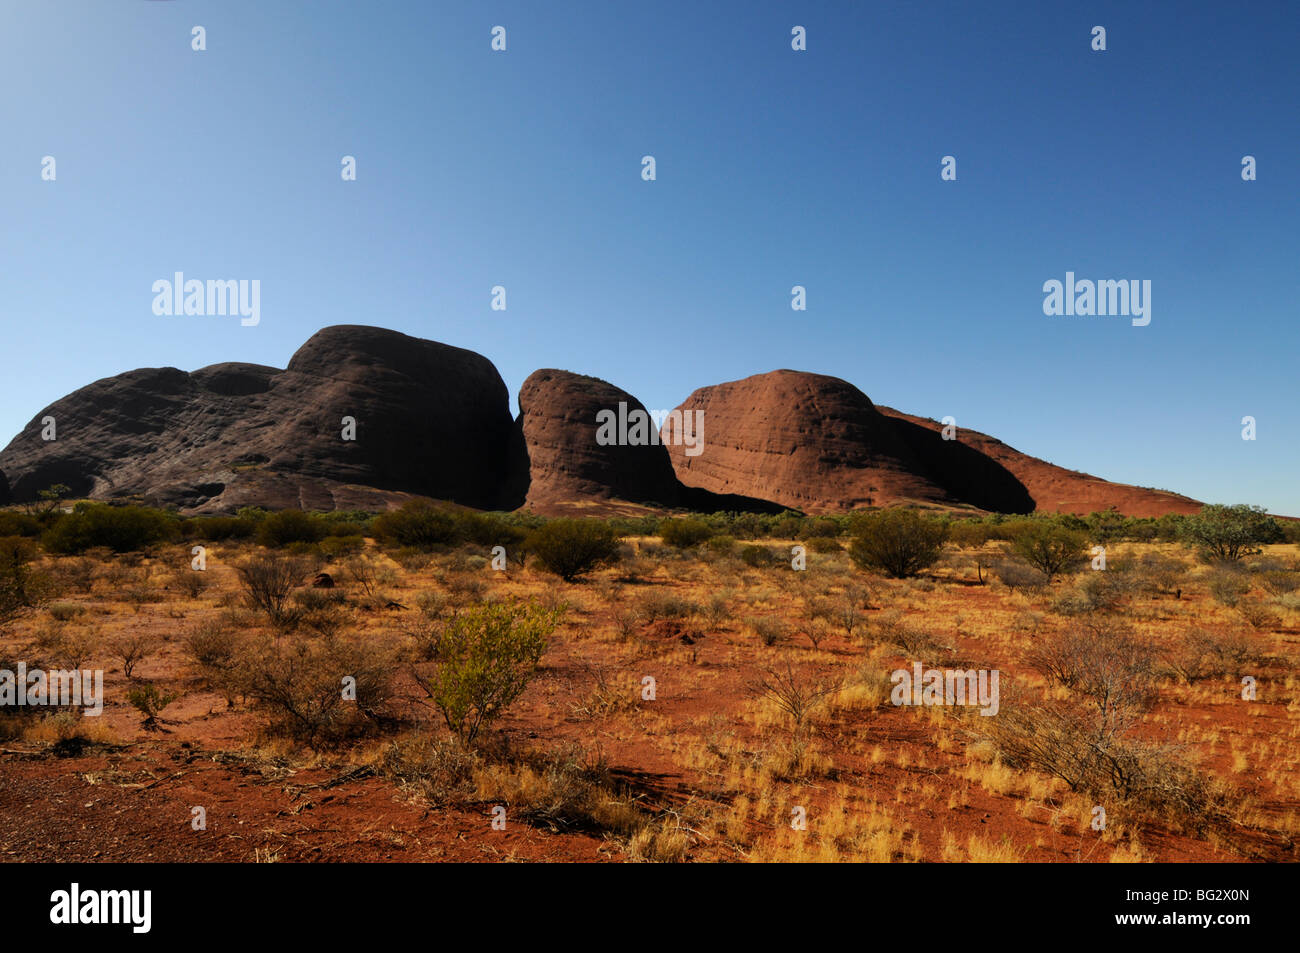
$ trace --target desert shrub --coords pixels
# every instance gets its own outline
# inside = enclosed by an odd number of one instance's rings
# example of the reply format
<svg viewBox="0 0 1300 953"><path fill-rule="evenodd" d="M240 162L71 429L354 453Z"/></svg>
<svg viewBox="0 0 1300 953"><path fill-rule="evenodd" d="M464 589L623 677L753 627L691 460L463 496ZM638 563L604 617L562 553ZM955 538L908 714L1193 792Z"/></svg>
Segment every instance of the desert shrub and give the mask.
<svg viewBox="0 0 1300 953"><path fill-rule="evenodd" d="M727 535L719 535L709 538L706 542L706 547L708 551L719 556L730 556L735 552L737 544L735 537Z"/></svg>
<svg viewBox="0 0 1300 953"><path fill-rule="evenodd" d="M175 566L170 573L170 578L179 590L192 599L197 598L204 592L208 585L208 579L206 571L193 569L190 563L186 562L181 565Z"/></svg>
<svg viewBox="0 0 1300 953"><path fill-rule="evenodd" d="M925 517L914 510L895 508L868 514L856 521L855 536L849 550L851 560L861 569L883 572L897 579L913 576L937 562L948 535L947 523Z"/></svg>
<svg viewBox="0 0 1300 953"><path fill-rule="evenodd" d="M1243 669L1259 658L1250 639L1243 634L1231 632L1222 633L1194 626L1163 653L1163 659L1171 672L1187 683L1209 678L1240 674Z"/></svg>
<svg viewBox="0 0 1300 953"><path fill-rule="evenodd" d="M807 539L806 544L807 548L812 552L820 554L837 553L843 552L843 547L836 538L821 536L814 536Z"/></svg>
<svg viewBox="0 0 1300 953"><path fill-rule="evenodd" d="M410 500L400 508L377 516L371 525L376 537L401 547L407 547L425 551L437 549L450 545L457 540L456 518L449 512L426 500Z"/></svg>
<svg viewBox="0 0 1300 953"><path fill-rule="evenodd" d="M950 525L949 536L949 541L959 548L978 548L984 545L991 537L992 528L982 522L960 521Z"/></svg>
<svg viewBox="0 0 1300 953"><path fill-rule="evenodd" d="M9 511L0 511L0 538L14 536L32 538L40 536L44 529L44 524L38 519L30 515Z"/></svg>
<svg viewBox="0 0 1300 953"><path fill-rule="evenodd" d="M839 689L839 684L816 681L806 673L797 671L788 663L782 668L773 667L765 670L749 685L750 692L756 696L769 699L791 720L791 732L797 736L801 735L811 714Z"/></svg>
<svg viewBox="0 0 1300 953"><path fill-rule="evenodd" d="M1136 561L1133 571L1142 591L1153 593L1166 593L1180 590L1187 570L1186 564L1180 559L1157 552L1149 552L1141 555Z"/></svg>
<svg viewBox="0 0 1300 953"><path fill-rule="evenodd" d="M363 536L355 534L330 535L321 540L316 546L319 553L323 556L330 559L352 555L362 552L365 547L365 540Z"/></svg>
<svg viewBox="0 0 1300 953"><path fill-rule="evenodd" d="M324 637L310 640L266 639L241 645L241 656L233 667L239 693L253 699L269 717L269 729L318 749L385 722L387 707L392 698L397 658L389 645L373 638Z"/></svg>
<svg viewBox="0 0 1300 953"><path fill-rule="evenodd" d="M473 607L456 614L441 631L436 648L436 671L419 679L440 710L448 728L465 743L472 743L485 725L500 715L527 687L548 644L549 637L559 623L559 613L535 605L495 603Z"/></svg>
<svg viewBox="0 0 1300 953"><path fill-rule="evenodd" d="M22 615L47 603L56 590L54 582L47 574L32 570L31 564L37 553L33 543L22 537L0 537L0 628Z"/></svg>
<svg viewBox="0 0 1300 953"><path fill-rule="evenodd" d="M325 537L328 531L328 527L323 520L304 511L291 509L273 513L265 517L257 526L256 539L260 545L273 548L282 548L295 543L316 543Z"/></svg>
<svg viewBox="0 0 1300 953"><path fill-rule="evenodd" d="M159 650L163 640L155 634L136 629L129 631L110 640L107 646L108 656L122 662L124 673L128 679L133 678L136 666Z"/></svg>
<svg viewBox="0 0 1300 953"><path fill-rule="evenodd" d="M1269 630L1278 628L1281 623L1281 618L1260 601L1252 599L1243 599L1236 607L1237 612L1246 623L1254 629Z"/></svg>
<svg viewBox="0 0 1300 953"><path fill-rule="evenodd" d="M1202 559L1208 562L1235 562L1246 556L1261 552L1260 545L1283 541L1284 535L1277 521L1267 515L1264 509L1256 506L1211 504L1204 507L1199 514L1185 517L1182 526L1182 539L1188 545L1195 548Z"/></svg>
<svg viewBox="0 0 1300 953"><path fill-rule="evenodd" d="M155 730L161 712L180 696L177 693L159 689L154 683L147 683L130 688L127 694L129 703L145 717L142 726L145 730Z"/></svg>
<svg viewBox="0 0 1300 953"><path fill-rule="evenodd" d="M69 626L61 622L54 621L49 625L37 629L34 639L34 644L56 667L70 669L80 669L99 646L99 632L97 628L89 627L83 625Z"/></svg>
<svg viewBox="0 0 1300 953"><path fill-rule="evenodd" d="M74 602L60 602L51 602L46 609L52 617L61 622L70 621L84 614L86 610L85 606Z"/></svg>
<svg viewBox="0 0 1300 953"><path fill-rule="evenodd" d="M1052 604L1053 611L1063 615L1078 615L1095 612L1118 611L1124 598L1132 594L1139 582L1136 577L1126 572L1106 570L1086 573L1072 590L1061 595Z"/></svg>
<svg viewBox="0 0 1300 953"><path fill-rule="evenodd" d="M207 541L222 541L236 539L250 539L255 535L259 522L248 518L221 516L199 517L186 520L181 529L188 538L195 538Z"/></svg>
<svg viewBox="0 0 1300 953"><path fill-rule="evenodd" d="M462 606L481 600L487 588L485 582L477 576L464 573L454 573L447 576L445 583L451 603L456 606Z"/></svg>
<svg viewBox="0 0 1300 953"><path fill-rule="evenodd" d="M116 506L100 503L79 503L72 512L61 517L43 534L42 542L48 552L66 554L78 554L95 547L105 547L114 552L135 551L179 537L180 524L168 513L150 508L133 506Z"/></svg>
<svg viewBox="0 0 1300 953"><path fill-rule="evenodd" d="M834 519L824 517L808 520L802 534L809 539L818 538L824 539L838 537L841 532L840 524Z"/></svg>
<svg viewBox="0 0 1300 953"><path fill-rule="evenodd" d="M1008 552L1045 575L1048 583L1057 575L1074 571L1085 562L1087 547L1087 538L1082 532L1054 522L1034 520L1021 522L1017 526L1008 547Z"/></svg>
<svg viewBox="0 0 1300 953"><path fill-rule="evenodd" d="M266 613L272 623L278 626L291 624L294 620L294 614L289 605L290 594L312 574L313 566L309 561L300 557L270 552L252 556L236 568L249 605Z"/></svg>
<svg viewBox="0 0 1300 953"><path fill-rule="evenodd" d="M865 610L868 606L869 595L866 589L855 586L849 586L839 599L832 602L831 611L825 618L838 624L848 638L852 638L858 630L866 624Z"/></svg>
<svg viewBox="0 0 1300 953"><path fill-rule="evenodd" d="M938 660L951 655L953 648L927 629L908 623L898 610L890 610L879 615L875 621L875 632L878 639L901 650L903 654L918 660Z"/></svg>
<svg viewBox="0 0 1300 953"><path fill-rule="evenodd" d="M1138 740L1127 736L1128 725L1110 720L1094 708L1079 705L1072 699L1007 699L1004 694L998 717L979 720L986 737L993 743L1001 760L1014 769L1033 768L1064 781L1071 790L1099 797L1116 798L1138 812L1197 833L1225 828L1229 819L1224 793L1204 774L1178 760L1171 748Z"/></svg>
<svg viewBox="0 0 1300 953"><path fill-rule="evenodd" d="M681 596L671 592L651 592L644 595L637 605L637 612L641 620L647 623L652 623L660 619L679 619L686 618L701 611L701 606Z"/></svg>
<svg viewBox="0 0 1300 953"><path fill-rule="evenodd" d="M391 558L404 570L408 572L418 572L427 568L433 560L429 552L410 547L404 547L390 553Z"/></svg>
<svg viewBox="0 0 1300 953"><path fill-rule="evenodd" d="M1046 637L1028 655L1028 662L1047 678L1049 683L1061 686L1085 698L1098 709L1099 715L1111 725L1130 724L1139 712L1148 707L1154 696L1157 671L1155 654L1151 646L1126 630L1110 623L1074 627Z"/></svg>
<svg viewBox="0 0 1300 953"><path fill-rule="evenodd" d="M452 802L469 799L475 792L474 778L483 765L480 757L457 739L440 739L421 734L398 739L385 748L380 763L381 773L399 784L416 790L433 806L438 807Z"/></svg>
<svg viewBox="0 0 1300 953"><path fill-rule="evenodd" d="M998 559L991 564L991 569L1001 583L1008 588L1014 590L1031 590L1039 589L1047 585L1048 579L1046 574L1035 568L1018 561L1009 559Z"/></svg>
<svg viewBox="0 0 1300 953"><path fill-rule="evenodd" d="M62 587L83 593L90 593L93 589L95 577L95 564L92 559L81 557L68 557L59 559L55 567L55 576Z"/></svg>
<svg viewBox="0 0 1300 953"><path fill-rule="evenodd" d="M688 517L685 518L667 519L660 522L659 535L665 544L679 548L692 548L704 542L712 536L714 531L708 524L699 519Z"/></svg>
<svg viewBox="0 0 1300 953"><path fill-rule="evenodd" d="M498 515L464 511L456 514L454 518L454 529L458 541L469 542L481 547L504 546L508 550L520 543L527 537L528 531L507 521Z"/></svg>
<svg viewBox="0 0 1300 953"><path fill-rule="evenodd" d="M1259 586L1271 596L1278 597L1294 592L1300 585L1300 574L1295 567L1284 567L1275 561L1267 560L1250 567L1250 577L1253 583Z"/></svg>
<svg viewBox="0 0 1300 953"><path fill-rule="evenodd" d="M1216 568L1207 575L1207 586L1211 596L1217 602L1230 608L1236 607L1241 600L1251 589L1250 580L1244 573L1234 569L1224 568Z"/></svg>
<svg viewBox="0 0 1300 953"><path fill-rule="evenodd" d="M572 582L601 565L614 560L618 553L618 538L608 526L599 520L562 518L550 521L532 532L528 539L528 547L543 567L567 582Z"/></svg>
<svg viewBox="0 0 1300 953"><path fill-rule="evenodd" d="M291 613L299 626L322 635L334 635L345 627L349 621L346 599L343 593L335 589L302 589L295 592L292 597L294 608Z"/></svg>
<svg viewBox="0 0 1300 953"><path fill-rule="evenodd" d="M226 675L236 663L242 639L230 624L220 619L211 619L200 624L185 638L184 643L187 654L200 675L214 688L222 687Z"/></svg>
<svg viewBox="0 0 1300 953"><path fill-rule="evenodd" d="M718 629L728 622L732 616L731 596L735 595L728 590L720 593L716 592L710 595L705 603L699 607L699 613L709 629Z"/></svg>
<svg viewBox="0 0 1300 953"><path fill-rule="evenodd" d="M747 565L754 568L762 568L774 565L775 559L771 551L766 547L754 544L743 546L740 552L740 559Z"/></svg>
<svg viewBox="0 0 1300 953"><path fill-rule="evenodd" d="M758 637L763 644L770 647L789 639L791 629L790 625L782 619L775 617L768 616L764 617L749 617L745 619L745 623Z"/></svg>
<svg viewBox="0 0 1300 953"><path fill-rule="evenodd" d="M360 591L365 596L372 597L376 594L379 583L378 578L377 567L373 560L363 555L354 555L344 562L343 569L346 576Z"/></svg>

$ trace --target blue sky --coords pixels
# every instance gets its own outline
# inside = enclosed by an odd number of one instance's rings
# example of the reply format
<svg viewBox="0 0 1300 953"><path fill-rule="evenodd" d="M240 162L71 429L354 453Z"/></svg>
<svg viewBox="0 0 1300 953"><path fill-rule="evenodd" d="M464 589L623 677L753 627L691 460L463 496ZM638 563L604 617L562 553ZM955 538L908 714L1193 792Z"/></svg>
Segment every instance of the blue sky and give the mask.
<svg viewBox="0 0 1300 953"><path fill-rule="evenodd" d="M697 387L784 367L842 376L881 404L983 430L1030 454L1112 479L1300 515L1300 425L1297 421L1300 164L1300 18L1293 3L372 3L161 0L5 1L0 7L0 215L0 298L9 354L0 383L0 442L52 401L89 381L136 367L242 360L283 366L309 334L330 323L371 323L473 349L493 360L513 394L532 370L553 366L607 378L654 408L672 408ZM260 279L261 324L243 328L236 317L155 317L151 284L180 270L189 277ZM1042 284L1071 270L1081 277L1151 280L1151 325L1134 328L1126 317L1045 317ZM340 180L341 156L357 157L357 182ZM508 311L490 310L490 288L507 287ZM807 287L808 311L791 311L790 288ZM1258 181L1242 182L1241 157L1257 157ZM957 157L957 181L940 181L942 156ZM807 27L807 52L790 50L793 25ZM492 53L490 29L506 26L507 51ZM1092 26L1107 28L1107 51L1090 49ZM657 181L642 181L640 158L656 157ZM40 180L43 156L56 157L57 181ZM1244 415L1257 418L1258 440L1240 439ZM206 51L191 50L193 25L206 28Z"/></svg>

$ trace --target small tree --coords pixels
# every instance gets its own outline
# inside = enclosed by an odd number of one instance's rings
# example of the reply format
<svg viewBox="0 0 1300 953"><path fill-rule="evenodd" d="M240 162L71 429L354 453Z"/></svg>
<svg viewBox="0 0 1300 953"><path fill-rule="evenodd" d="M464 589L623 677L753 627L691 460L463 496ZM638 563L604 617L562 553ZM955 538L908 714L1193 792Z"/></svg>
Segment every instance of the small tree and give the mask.
<svg viewBox="0 0 1300 953"><path fill-rule="evenodd" d="M1182 527L1182 539L1188 544L1198 549L1203 559L1207 561L1236 562L1244 556L1258 554L1260 544L1279 542L1285 538L1277 522L1261 507L1242 504L1230 506L1214 504L1205 506L1198 514L1185 518Z"/></svg>
<svg viewBox="0 0 1300 953"><path fill-rule="evenodd" d="M923 516L914 510L895 508L869 514L858 521L854 540L849 551L851 559L859 568L880 571L898 579L913 576L936 562L947 538L948 527L945 522Z"/></svg>
<svg viewBox="0 0 1300 953"><path fill-rule="evenodd" d="M514 605L491 603L472 607L454 617L441 634L436 647L438 666L432 677L419 679L442 713L448 728L467 744L473 742L481 729L518 698L532 678L551 634L558 624L560 613L533 605Z"/></svg>
<svg viewBox="0 0 1300 953"><path fill-rule="evenodd" d="M43 522L48 522L58 509L63 500L71 494L70 486L59 483L37 492L37 501L29 502L25 507L27 514Z"/></svg>
<svg viewBox="0 0 1300 953"><path fill-rule="evenodd" d="M614 560L618 554L618 537L611 528L601 521L593 519L562 519L554 519L533 532L528 539L527 546L544 568L570 583L600 565Z"/></svg>
<svg viewBox="0 0 1300 953"><path fill-rule="evenodd" d="M162 641L156 634L136 630L117 637L110 642L108 647L110 657L120 660L123 664L123 670L126 677L132 679L137 665L159 649Z"/></svg>
<svg viewBox="0 0 1300 953"><path fill-rule="evenodd" d="M1010 552L1045 575L1049 584L1056 575L1075 569L1084 559L1087 549L1087 537L1083 532L1068 528L1055 522L1041 521L1029 521L1019 527L1012 538L1009 548Z"/></svg>

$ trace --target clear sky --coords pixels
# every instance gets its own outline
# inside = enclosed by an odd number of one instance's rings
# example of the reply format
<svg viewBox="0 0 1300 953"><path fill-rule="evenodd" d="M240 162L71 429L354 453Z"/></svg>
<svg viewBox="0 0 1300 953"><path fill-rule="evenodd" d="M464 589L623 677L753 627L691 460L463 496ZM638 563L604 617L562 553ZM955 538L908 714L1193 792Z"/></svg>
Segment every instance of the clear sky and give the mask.
<svg viewBox="0 0 1300 953"><path fill-rule="evenodd" d="M842 376L879 403L985 431L1032 455L1121 481L1300 515L1297 303L1300 299L1300 9L1292 3L560 2L287 2L283 0L4 0L0 5L0 293L6 357L0 365L0 443L58 397L92 380L139 366L196 367L233 359L281 366L314 330L333 323L375 324L476 350L493 360L513 394L532 370L553 366L608 379L655 409L675 406L697 387L784 367ZM244 328L236 317L156 317L152 282L180 271L188 277L260 279L261 323ZM1151 324L1137 328L1125 317L1046 317L1042 284L1066 275L1152 281ZM507 287L507 311L490 310L491 287ZM791 310L791 286L807 287L807 311ZM942 156L956 157L957 181L940 181ZM1258 180L1242 181L1242 156L1256 156ZM357 181L341 180L342 156L356 156ZM807 28L807 51L791 50L792 26ZM506 27L507 51L490 50L493 26ZM655 156L657 180L642 181L641 156ZM1243 416L1257 418L1257 440L1241 440ZM1091 50L1093 26L1106 27L1106 52ZM206 51L191 50L192 26L206 28ZM45 155L56 158L56 181L40 178Z"/></svg>

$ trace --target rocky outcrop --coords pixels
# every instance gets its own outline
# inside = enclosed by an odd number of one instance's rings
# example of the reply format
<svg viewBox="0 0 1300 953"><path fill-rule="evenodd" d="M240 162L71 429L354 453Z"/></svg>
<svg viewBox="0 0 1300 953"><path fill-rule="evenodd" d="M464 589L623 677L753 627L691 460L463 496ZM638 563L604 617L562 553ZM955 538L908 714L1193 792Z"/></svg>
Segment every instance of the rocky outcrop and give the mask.
<svg viewBox="0 0 1300 953"><path fill-rule="evenodd" d="M617 415L621 404L626 414L649 414L639 400L602 379L554 369L541 369L528 376L519 392L519 425L527 451L529 467L528 507L541 511L577 500L621 500L672 506L679 505L679 484L667 453L658 442L635 445L613 443L602 445L597 440L598 416L603 410Z"/></svg>
<svg viewBox="0 0 1300 953"><path fill-rule="evenodd" d="M1117 483L1077 471L1066 469L1020 452L994 437L972 430L958 429L957 442L1002 467L1024 486L1033 500L1035 511L1086 515L1112 508L1125 515L1140 517L1158 516L1168 513L1196 513L1204 504L1185 496L1163 490ZM878 405L880 412L908 429L922 429L938 436L943 428L941 423Z"/></svg>
<svg viewBox="0 0 1300 953"><path fill-rule="evenodd" d="M13 497L22 502L53 483L66 483L76 495L105 499L127 497L197 512L224 511L243 505L319 508L383 505L413 493L478 507L513 507L523 500L505 498L513 430L505 385L491 362L473 352L379 328L334 325L317 333L296 352L285 370L250 364L218 364L190 373L173 368L142 369L97 381L44 408L0 454L0 467L10 478ZM53 417L56 440L42 439L42 420ZM346 435L347 418L356 424Z"/></svg>
<svg viewBox="0 0 1300 953"><path fill-rule="evenodd" d="M857 387L837 378L786 369L697 390L675 413L703 415L702 442L691 448L670 425L657 441L653 423L635 437L627 424L646 409L636 398L604 380L555 369L538 370L522 384L518 420L510 418L506 387L492 363L477 353L379 328L347 325L323 328L294 353L286 368L227 362L188 372L169 367L139 369L93 382L42 410L0 454L0 504L30 501L51 484L67 484L75 497L135 500L196 513L230 512L242 507L379 510L419 495L482 509L529 508L544 514L606 515L662 509L834 512L900 503L1013 512L1089 512L1110 507L1136 515L1196 511L1198 502L1175 494L1116 484L1047 464L975 431L959 430L957 440L944 440L941 424L873 404ZM601 412L609 413L625 433L616 440L599 439Z"/></svg>
<svg viewBox="0 0 1300 953"><path fill-rule="evenodd" d="M904 502L953 506L976 498L987 508L1011 512L1031 510L1032 502L1017 481L996 464L965 448L935 445L921 428L906 428L881 413L861 390L838 378L788 370L781 370L696 390L678 409L684 412L702 411L706 422L704 450L692 458L674 443L669 448L674 467L683 484L709 490L755 496L814 514Z"/></svg>
<svg viewBox="0 0 1300 953"><path fill-rule="evenodd" d="M778 512L782 507L774 502L686 487L679 482L666 449L658 440L658 430L643 404L629 393L601 379L556 369L542 369L529 376L520 389L517 427L527 473L527 508L545 515L580 515L584 513L636 513L639 507L624 504L712 511ZM644 420L646 425L637 431L637 420Z"/></svg>
<svg viewBox="0 0 1300 953"><path fill-rule="evenodd" d="M954 439L944 440L942 424L873 404L860 390L843 380L810 373L782 370L697 390L678 409L705 411L707 439L703 453L690 458L678 446L668 446L675 470L683 484L713 491L753 495L812 513L831 513L868 505L914 504L974 508L1009 513L1043 511L1088 513L1113 507L1122 513L1141 516L1172 512L1195 512L1201 504L1176 494L1113 483L1045 463L978 432L958 428Z"/></svg>

